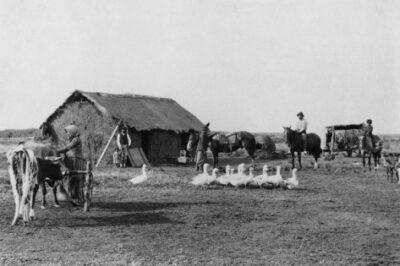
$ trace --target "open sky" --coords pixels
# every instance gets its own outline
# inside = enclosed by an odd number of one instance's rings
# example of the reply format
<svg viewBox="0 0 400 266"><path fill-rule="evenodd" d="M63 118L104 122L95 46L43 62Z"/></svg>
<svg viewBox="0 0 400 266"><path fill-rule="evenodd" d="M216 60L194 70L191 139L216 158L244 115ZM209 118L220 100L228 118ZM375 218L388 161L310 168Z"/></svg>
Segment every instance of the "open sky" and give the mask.
<svg viewBox="0 0 400 266"><path fill-rule="evenodd" d="M282 132L282 126L295 124L297 111L304 111L310 130L320 132L323 127L331 124L361 122L368 118L373 119L376 133L400 133L400 1L370 0L196 0L148 0L144 1L126 0L109 1L99 0L31 1L1 0L0 12L0 129L37 127L74 89L115 93L131 93L173 98L205 122L210 121L212 130L244 130L262 132Z"/></svg>

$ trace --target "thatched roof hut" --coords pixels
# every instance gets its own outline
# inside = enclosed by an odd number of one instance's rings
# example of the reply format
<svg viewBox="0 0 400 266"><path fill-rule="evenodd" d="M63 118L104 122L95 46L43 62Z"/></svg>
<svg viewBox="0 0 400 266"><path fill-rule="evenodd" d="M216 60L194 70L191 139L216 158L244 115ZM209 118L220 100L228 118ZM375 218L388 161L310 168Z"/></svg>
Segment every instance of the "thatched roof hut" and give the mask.
<svg viewBox="0 0 400 266"><path fill-rule="evenodd" d="M179 156L179 152L184 146L188 137L188 130L201 130L203 123L196 117L172 99L130 94L114 94L94 92L75 91L50 115L42 125L50 126L54 139L65 139L63 128L68 124L74 123L81 129L81 136L86 152L91 155L93 161L97 159L114 129L120 122L124 123L128 128L132 141L132 148L141 149L147 157L150 162L155 163L172 161ZM106 163L111 163L111 152L107 153ZM115 148L115 141L112 141L111 149Z"/></svg>

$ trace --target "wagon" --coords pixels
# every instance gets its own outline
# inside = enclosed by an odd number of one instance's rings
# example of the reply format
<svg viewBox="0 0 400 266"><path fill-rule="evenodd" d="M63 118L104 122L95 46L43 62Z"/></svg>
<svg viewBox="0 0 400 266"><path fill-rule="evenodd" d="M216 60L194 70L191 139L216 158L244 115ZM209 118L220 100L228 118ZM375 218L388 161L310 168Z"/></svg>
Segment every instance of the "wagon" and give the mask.
<svg viewBox="0 0 400 266"><path fill-rule="evenodd" d="M89 211L91 203L92 198L93 184L93 177L92 166L91 162L86 160L82 158L74 158L73 164L67 158L59 157L47 157L45 158L61 165L63 170L62 173L62 182L68 194L72 195L71 200L79 205L83 205L83 211Z"/></svg>
<svg viewBox="0 0 400 266"><path fill-rule="evenodd" d="M326 127L326 146L323 152L329 152L330 154L334 154L340 152L346 152L350 158L355 150L360 156L361 152L362 131L364 126L363 124L348 124L346 125L334 125Z"/></svg>

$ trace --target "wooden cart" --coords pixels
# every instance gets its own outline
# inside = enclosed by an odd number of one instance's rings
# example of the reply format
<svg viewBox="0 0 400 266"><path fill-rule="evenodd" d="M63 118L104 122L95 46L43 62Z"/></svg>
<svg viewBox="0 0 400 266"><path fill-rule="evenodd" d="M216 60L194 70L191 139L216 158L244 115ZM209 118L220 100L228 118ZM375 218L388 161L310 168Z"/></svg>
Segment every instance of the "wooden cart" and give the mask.
<svg viewBox="0 0 400 266"><path fill-rule="evenodd" d="M328 152L332 155L339 152L347 152L347 154L350 158L354 151L360 152L362 137L361 129L362 130L364 126L363 124L348 124L346 125L334 125L326 127L326 146L323 152ZM339 140L338 137L339 136L338 131L344 131L344 133L339 137L343 138ZM346 134L350 132L353 134Z"/></svg>
<svg viewBox="0 0 400 266"><path fill-rule="evenodd" d="M62 157L47 157L45 158L53 161L53 162L61 165L62 169L62 175L63 177L62 182L64 187L67 191L67 194L74 195L70 200L79 205L83 205L84 212L89 211L92 199L93 183L93 177L92 166L91 162L81 158L74 158L75 162L72 167L67 164Z"/></svg>

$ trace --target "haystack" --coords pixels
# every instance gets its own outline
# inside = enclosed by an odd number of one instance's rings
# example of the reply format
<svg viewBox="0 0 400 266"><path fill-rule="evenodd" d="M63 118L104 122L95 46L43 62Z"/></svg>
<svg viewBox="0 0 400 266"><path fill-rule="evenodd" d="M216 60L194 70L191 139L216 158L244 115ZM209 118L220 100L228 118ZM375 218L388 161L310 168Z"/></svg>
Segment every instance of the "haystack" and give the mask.
<svg viewBox="0 0 400 266"><path fill-rule="evenodd" d="M132 140L131 148L142 152L152 164L172 161L179 157L179 153L184 147L189 136L189 130L200 131L204 124L196 117L172 99L129 94L113 94L93 92L75 91L46 120L41 127L46 124L52 129L53 139L58 139L58 145L66 144L66 136L63 129L67 125L73 123L79 127L85 156L96 163L111 136L112 139L102 162L106 164L112 164L112 153L116 147L116 135L112 135L119 123L124 123L127 127Z"/></svg>
<svg viewBox="0 0 400 266"><path fill-rule="evenodd" d="M256 135L255 137L257 144L261 145L261 149L269 154L271 154L275 152L276 150L276 146L274 142L270 136L262 135Z"/></svg>

